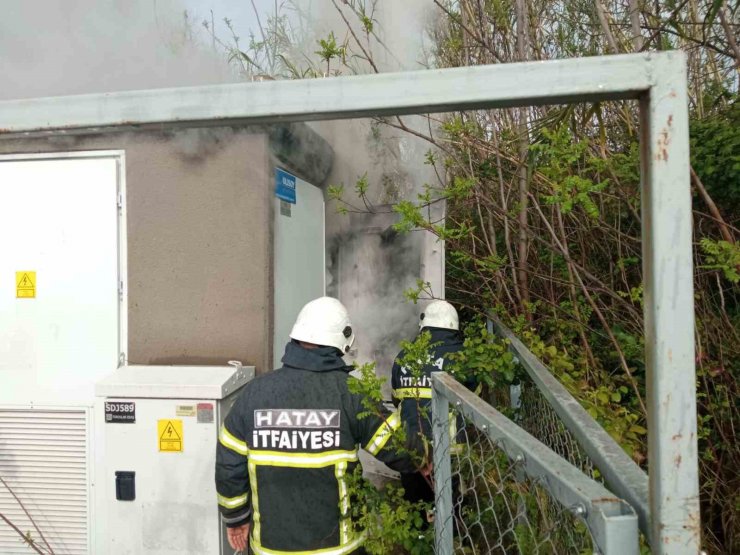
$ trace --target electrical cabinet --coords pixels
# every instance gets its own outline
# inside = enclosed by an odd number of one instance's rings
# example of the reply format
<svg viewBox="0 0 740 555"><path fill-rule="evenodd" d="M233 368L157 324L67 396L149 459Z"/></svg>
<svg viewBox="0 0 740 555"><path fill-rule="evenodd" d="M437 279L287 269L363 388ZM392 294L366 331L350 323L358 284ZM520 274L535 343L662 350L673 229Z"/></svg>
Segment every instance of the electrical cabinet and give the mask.
<svg viewBox="0 0 740 555"><path fill-rule="evenodd" d="M124 366L96 384L96 414L99 418L96 489L97 493L97 552L114 555L219 554L227 552L223 527L219 518L214 481L215 453L220 425L236 399L241 387L254 376L254 367L236 365L223 367Z"/></svg>

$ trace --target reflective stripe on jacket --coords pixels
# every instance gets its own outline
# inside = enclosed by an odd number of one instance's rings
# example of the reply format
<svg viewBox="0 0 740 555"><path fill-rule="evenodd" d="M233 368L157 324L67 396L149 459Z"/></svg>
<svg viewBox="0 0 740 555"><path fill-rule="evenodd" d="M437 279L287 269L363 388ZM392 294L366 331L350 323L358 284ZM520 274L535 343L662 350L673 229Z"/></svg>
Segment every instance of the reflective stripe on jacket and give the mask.
<svg viewBox="0 0 740 555"><path fill-rule="evenodd" d="M429 361L424 367L420 376L414 376L400 364L405 354L404 350L398 354L393 365L391 379L394 401L400 408L402 420L408 436L414 436L422 433L428 440L432 440L431 423L432 416L431 409L432 388L431 373L443 371L449 362L448 355L462 350L463 346L462 334L458 331L440 328L428 327L421 330L430 332L432 344ZM451 424L451 429L458 429L462 434L462 419Z"/></svg>

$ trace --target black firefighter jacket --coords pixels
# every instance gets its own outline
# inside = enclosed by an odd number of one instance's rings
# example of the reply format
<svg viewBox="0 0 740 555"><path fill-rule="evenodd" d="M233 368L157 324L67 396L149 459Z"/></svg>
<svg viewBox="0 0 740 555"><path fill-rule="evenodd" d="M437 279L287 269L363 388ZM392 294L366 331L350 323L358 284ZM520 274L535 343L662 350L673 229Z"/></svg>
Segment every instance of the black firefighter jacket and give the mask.
<svg viewBox="0 0 740 555"><path fill-rule="evenodd" d="M430 358L422 369L421 376L413 376L411 372L402 366L400 362L406 354L403 350L397 355L392 368L391 382L394 400L394 404L400 404L401 418L409 438L423 434L428 440L432 440L431 421L431 408L432 390L431 373L439 371L443 371L449 362L448 355L463 350L463 336L459 331L441 328L427 327L421 331L428 331L431 336ZM462 422L460 418L451 425L452 438L462 433ZM464 384L470 389L470 384ZM455 428L460 431L455 433Z"/></svg>
<svg viewBox="0 0 740 555"><path fill-rule="evenodd" d="M361 545L362 537L352 527L346 478L358 465L358 448L362 447L392 468L406 473L415 470L408 456L398 454L388 441L392 431L401 427L400 416L379 407L384 417L373 415L358 419L358 414L367 411L360 396L349 392L347 384L351 367L346 366L339 351L331 347L306 349L291 341L286 347L282 368L258 377L247 384L222 426L217 449L216 484L220 512L227 526L234 527L252 521L250 544L256 555L307 554L342 555L354 552Z"/></svg>

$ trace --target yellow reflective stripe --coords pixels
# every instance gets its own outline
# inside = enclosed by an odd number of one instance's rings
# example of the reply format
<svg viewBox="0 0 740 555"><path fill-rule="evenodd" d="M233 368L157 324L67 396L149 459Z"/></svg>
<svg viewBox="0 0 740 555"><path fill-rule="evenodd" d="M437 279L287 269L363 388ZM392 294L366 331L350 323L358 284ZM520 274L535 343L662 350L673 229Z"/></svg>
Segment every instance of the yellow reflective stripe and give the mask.
<svg viewBox="0 0 740 555"><path fill-rule="evenodd" d="M342 462L356 462L358 459L357 451L338 450L315 453L299 453L251 450L249 457L250 462L257 465L306 468L318 468L333 465Z"/></svg>
<svg viewBox="0 0 740 555"><path fill-rule="evenodd" d="M341 462L336 464L335 469L335 474L338 485L340 512L340 546L348 543L350 536L350 502L347 485L345 480L345 476L347 468L347 462Z"/></svg>
<svg viewBox="0 0 740 555"><path fill-rule="evenodd" d="M238 496L230 498L218 494L218 501L219 505L229 509L234 509L246 504L248 499L248 494L245 494Z"/></svg>
<svg viewBox="0 0 740 555"><path fill-rule="evenodd" d="M260 543L253 538L250 546L256 555L346 555L357 549L362 543L365 537L359 536L351 542L345 544L341 544L337 547L320 549L313 549L309 551L281 551L264 548Z"/></svg>
<svg viewBox="0 0 740 555"><path fill-rule="evenodd" d="M365 450L372 455L376 455L383 448L390 438L393 432L399 428L401 424L400 416L398 412L393 412L379 427L368 443L365 447Z"/></svg>
<svg viewBox="0 0 740 555"><path fill-rule="evenodd" d="M261 535L261 516L259 510L259 502L256 471L256 465L249 460L248 466L248 470L252 495L252 509L253 513L252 534L253 543L256 544L259 542Z"/></svg>
<svg viewBox="0 0 740 555"><path fill-rule="evenodd" d="M393 390L393 396L398 399L405 399L409 398L418 399L432 399L432 388L412 387L409 388L400 388Z"/></svg>
<svg viewBox="0 0 740 555"><path fill-rule="evenodd" d="M239 440L228 431L225 425L222 425L219 437L220 443L226 447L238 453L246 456L248 454L248 450L246 442Z"/></svg>
<svg viewBox="0 0 740 555"><path fill-rule="evenodd" d="M456 415L454 411L450 411L449 416L450 449L451 454L455 454L457 455L463 453L463 444L457 442L457 420Z"/></svg>

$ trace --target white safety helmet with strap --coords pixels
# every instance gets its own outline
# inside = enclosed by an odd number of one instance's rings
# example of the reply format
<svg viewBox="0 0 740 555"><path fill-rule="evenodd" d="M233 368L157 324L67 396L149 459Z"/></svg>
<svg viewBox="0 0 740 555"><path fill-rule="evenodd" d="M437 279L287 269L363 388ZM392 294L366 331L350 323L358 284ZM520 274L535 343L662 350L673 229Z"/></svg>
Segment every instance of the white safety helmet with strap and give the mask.
<svg viewBox="0 0 740 555"><path fill-rule="evenodd" d="M302 308L290 333L292 339L323 346L332 346L338 349L344 354L350 350L355 338L346 308L342 304L339 300L329 297L320 297L308 303Z"/></svg>
<svg viewBox="0 0 740 555"><path fill-rule="evenodd" d="M449 303L442 300L435 300L429 304L420 316L419 328L422 329L426 327L444 328L454 330L459 330L459 320L457 310Z"/></svg>

